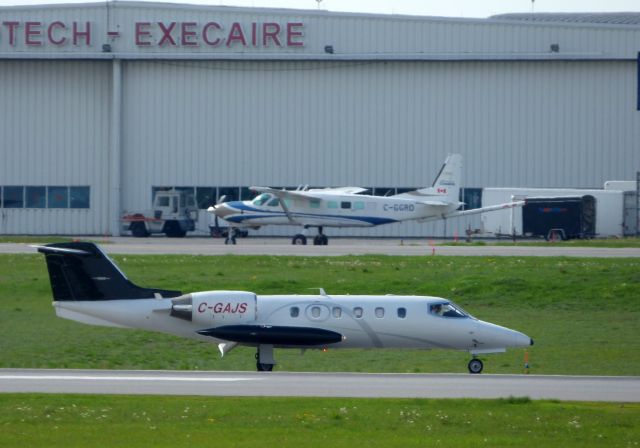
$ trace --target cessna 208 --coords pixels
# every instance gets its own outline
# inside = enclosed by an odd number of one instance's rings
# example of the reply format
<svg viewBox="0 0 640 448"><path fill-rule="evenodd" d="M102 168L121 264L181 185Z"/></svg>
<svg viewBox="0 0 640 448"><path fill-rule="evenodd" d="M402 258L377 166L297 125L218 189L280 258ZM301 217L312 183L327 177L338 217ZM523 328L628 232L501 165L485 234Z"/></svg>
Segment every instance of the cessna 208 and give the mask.
<svg viewBox="0 0 640 448"><path fill-rule="evenodd" d="M238 345L256 347L257 371L271 371L275 363L273 355L274 348L318 349L335 348L394 348L447 349L467 351L473 356L467 367L470 373L480 373L484 366L478 355L504 351L508 348L532 346L534 341L523 333L476 319L449 300L437 297L419 296L328 295L321 289L318 295L257 295L251 292L217 290L187 293L178 291L139 287L132 283L98 246L86 241L35 246L45 255L57 316L92 325L138 328L216 343L222 356Z"/></svg>
<svg viewBox="0 0 640 448"><path fill-rule="evenodd" d="M323 227L367 227L412 220L424 222L450 218L520 206L524 205L524 201L520 201L461 211L457 209L464 204L459 201L459 197L462 168L462 155L453 153L446 160L432 186L396 195L385 197L362 194L368 189L357 187L348 187L295 190L282 190L265 187L251 187L251 190L262 193L251 201L238 201L222 202L208 208L209 212L228 222L232 229L225 241L226 244L235 244L235 232L242 227L256 228L266 225L299 225L303 227L303 232L295 235L292 240L292 244L307 244L307 229L314 227L319 230L313 241L313 245L328 245L328 238L323 232Z"/></svg>

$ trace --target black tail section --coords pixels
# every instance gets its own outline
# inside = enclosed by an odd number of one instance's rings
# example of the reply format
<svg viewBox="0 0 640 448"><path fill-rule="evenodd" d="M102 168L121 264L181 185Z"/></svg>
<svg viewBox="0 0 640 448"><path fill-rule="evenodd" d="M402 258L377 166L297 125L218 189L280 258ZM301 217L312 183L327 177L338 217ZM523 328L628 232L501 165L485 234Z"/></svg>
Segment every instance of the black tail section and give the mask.
<svg viewBox="0 0 640 448"><path fill-rule="evenodd" d="M85 242L73 242L69 243L59 243L36 247L38 251L45 254L53 295L55 301L137 299L154 298L159 294L163 297L176 297L182 294L178 291L165 290L150 288L142 288L129 281L119 268L107 257L96 244Z"/></svg>

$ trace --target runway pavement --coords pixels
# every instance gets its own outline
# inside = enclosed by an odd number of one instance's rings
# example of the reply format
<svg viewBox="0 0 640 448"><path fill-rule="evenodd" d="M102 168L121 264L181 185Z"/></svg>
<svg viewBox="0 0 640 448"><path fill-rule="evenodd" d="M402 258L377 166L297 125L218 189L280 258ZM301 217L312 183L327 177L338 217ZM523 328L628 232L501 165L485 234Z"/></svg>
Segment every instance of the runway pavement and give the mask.
<svg viewBox="0 0 640 448"><path fill-rule="evenodd" d="M579 401L640 402L640 377L547 376L523 375L414 374L305 373L264 372L125 371L71 370L32 370L0 369L0 392L8 393L27 392L56 393L180 395L217 396L254 396L331 397L408 398L483 398L520 397L527 396L533 399L550 399Z"/></svg>
<svg viewBox="0 0 640 448"><path fill-rule="evenodd" d="M551 244L547 246L444 246L435 241L423 239L373 239L333 238L328 246L293 246L288 238L250 238L238 239L237 245L225 245L223 239L193 237L185 238L171 238L159 237L143 238L122 237L82 238L98 242L108 254L176 254L199 255L223 255L227 254L246 255L283 255L316 256L361 255L370 254L428 256L557 256L580 257L640 257L640 248L600 248L555 246ZM36 253L34 249L27 244L15 243L1 243L0 253Z"/></svg>

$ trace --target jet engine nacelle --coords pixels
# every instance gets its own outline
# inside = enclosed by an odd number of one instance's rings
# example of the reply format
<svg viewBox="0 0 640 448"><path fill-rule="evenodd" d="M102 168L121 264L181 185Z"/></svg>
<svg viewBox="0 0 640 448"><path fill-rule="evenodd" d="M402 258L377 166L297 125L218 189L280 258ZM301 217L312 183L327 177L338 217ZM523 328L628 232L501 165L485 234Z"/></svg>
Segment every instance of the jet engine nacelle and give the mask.
<svg viewBox="0 0 640 448"><path fill-rule="evenodd" d="M192 321L198 324L210 326L216 326L224 324L252 322L256 320L256 295L250 292L238 291L209 291L189 294L172 300L173 304L171 312L171 316Z"/></svg>

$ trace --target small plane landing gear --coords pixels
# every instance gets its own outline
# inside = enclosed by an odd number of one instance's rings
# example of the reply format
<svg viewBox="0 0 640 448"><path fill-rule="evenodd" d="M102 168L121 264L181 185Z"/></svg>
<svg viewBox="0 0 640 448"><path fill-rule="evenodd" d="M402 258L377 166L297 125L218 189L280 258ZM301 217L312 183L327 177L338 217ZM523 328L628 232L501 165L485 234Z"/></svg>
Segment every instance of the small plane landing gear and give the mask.
<svg viewBox="0 0 640 448"><path fill-rule="evenodd" d="M305 235L301 234L297 234L293 237L292 242L292 244L295 245L306 245L307 243L307 239Z"/></svg>
<svg viewBox="0 0 640 448"><path fill-rule="evenodd" d="M236 243L236 233L237 233L235 228L232 228L231 230L230 228L227 236L225 240L225 244L230 244L235 245Z"/></svg>
<svg viewBox="0 0 640 448"><path fill-rule="evenodd" d="M275 364L275 361L273 357L273 345L259 345L255 356L256 358L256 363L257 371L262 372L268 372L272 371Z"/></svg>
<svg viewBox="0 0 640 448"><path fill-rule="evenodd" d="M483 368L483 362L475 357L468 363L468 367L469 373L474 374L479 374L482 372Z"/></svg>
<svg viewBox="0 0 640 448"><path fill-rule="evenodd" d="M323 227L321 226L319 227L318 228L318 234L314 237L313 244L316 245L327 245L328 243L328 238L327 236L323 234Z"/></svg>

